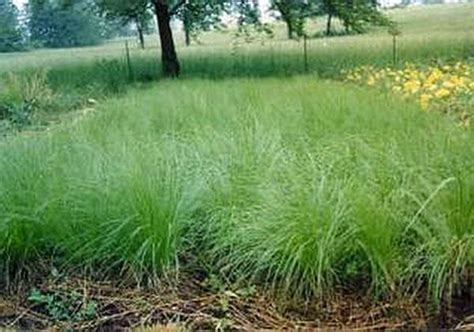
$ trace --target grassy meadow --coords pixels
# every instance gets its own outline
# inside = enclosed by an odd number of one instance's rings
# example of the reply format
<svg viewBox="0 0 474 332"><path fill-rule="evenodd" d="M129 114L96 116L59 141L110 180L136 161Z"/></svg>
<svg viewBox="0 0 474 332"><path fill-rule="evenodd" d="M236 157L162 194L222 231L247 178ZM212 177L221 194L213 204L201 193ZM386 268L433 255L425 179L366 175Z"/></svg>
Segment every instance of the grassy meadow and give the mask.
<svg viewBox="0 0 474 332"><path fill-rule="evenodd" d="M326 38L314 38L308 40L307 66L305 64L302 41L290 41L286 39L285 26L273 23L274 37L254 32L249 39L242 36L238 37L233 29L201 34L199 42L185 48L182 33L176 30L178 53L181 61L183 78L197 78L220 79L247 77L285 77L310 73L321 78L341 78L341 71L364 65L373 65L377 67L393 66L392 38L384 27L373 29L369 34ZM98 99L123 93L130 84L145 83L157 80L161 77L157 36L148 36L146 50L139 50L133 39L129 41L131 49L131 67L126 64L125 40L113 40L101 46L67 49L39 50L23 53L0 54L0 81L8 88L11 76L30 77L41 71L47 73L45 82L55 101L43 109L52 110L44 117L47 121L61 110L79 109L88 106L88 99ZM474 38L471 32L474 28L471 18L474 14L474 4L414 7L402 10L390 10L387 15L399 23L402 34L398 39L397 67L407 62L416 63L438 63L471 59L474 55ZM325 17L309 22L307 30L308 35L320 33L324 30ZM29 99L23 92L30 86L38 86L31 78L29 83L12 88L15 100Z"/></svg>
<svg viewBox="0 0 474 332"><path fill-rule="evenodd" d="M231 29L220 32L208 32L199 36L199 42L186 48L181 31L175 32L180 57L182 61L184 75L190 77L201 77L222 78L238 76L268 76L304 73L302 42L287 40L285 26L273 23L274 29L274 37L256 33L248 44L243 37L235 38L235 31ZM388 11L388 16L399 23L402 34L399 40L399 61L425 61L431 59L453 59L466 58L474 55L474 38L471 32L474 28L471 18L474 14L474 4L463 4L459 5L435 5ZM42 67L50 68L52 76L64 74L69 76L62 83L66 82L83 84L87 75L92 83L101 77L93 73L102 71L99 63L103 60L118 60L123 64L125 56L124 40L113 40L101 46L75 49L41 50L23 53L0 54L0 73ZM309 39L309 63L311 71L327 77L337 76L342 68L365 64L373 64L386 65L392 62L392 40L386 28L374 29L370 34L327 38ZM129 41L132 48L132 61L137 73L137 80L146 79L148 75L159 76L159 65L155 63L159 53L156 36L148 36L147 41L147 50L134 49L134 40ZM309 36L324 31L325 18L322 17L308 23L307 32ZM141 73L143 65L146 69L146 75Z"/></svg>
<svg viewBox="0 0 474 332"><path fill-rule="evenodd" d="M184 269L194 269L240 287L258 286L278 298L299 300L326 299L341 291L361 293L374 300L406 298L426 300L436 309L472 281L474 262L474 130L460 127L440 112L422 112L418 104L395 95L335 80L343 70L366 64L383 67L392 64L391 38L385 31L375 30L366 35L309 40L309 73L304 73L301 42L285 41L280 28L273 39L248 44L232 44L231 33L213 32L202 36L202 44L179 48L183 66L183 78L142 84L160 78L156 44L144 51L132 50L133 79L128 74L121 41L114 41L100 47L68 50L43 50L20 54L0 55L0 80L11 92L10 98L22 98L21 84L10 76L35 77L35 71L46 68L43 79L24 80L30 94L42 96L43 112L63 113L67 110L88 108L43 131L27 131L0 139L0 286L10 286L15 280L34 275L36 270L85 271L99 280L123 279L148 287ZM466 61L474 55L473 4L395 10L389 13L402 25L399 60L424 63ZM317 30L321 22L311 24Z"/></svg>

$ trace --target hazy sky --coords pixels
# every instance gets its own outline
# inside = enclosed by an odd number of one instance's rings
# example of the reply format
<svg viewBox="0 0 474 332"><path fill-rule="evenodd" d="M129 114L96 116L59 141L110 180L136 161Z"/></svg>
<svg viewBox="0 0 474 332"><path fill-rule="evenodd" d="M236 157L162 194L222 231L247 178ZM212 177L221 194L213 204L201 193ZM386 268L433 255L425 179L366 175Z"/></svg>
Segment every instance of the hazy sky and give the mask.
<svg viewBox="0 0 474 332"><path fill-rule="evenodd" d="M259 0L261 8L268 8L268 7L270 0ZM28 1L26 0L13 0L14 3L19 7L20 7L25 3Z"/></svg>
<svg viewBox="0 0 474 332"><path fill-rule="evenodd" d="M23 5L23 4L27 2L27 0L13 0L13 2L17 7L21 9Z"/></svg>

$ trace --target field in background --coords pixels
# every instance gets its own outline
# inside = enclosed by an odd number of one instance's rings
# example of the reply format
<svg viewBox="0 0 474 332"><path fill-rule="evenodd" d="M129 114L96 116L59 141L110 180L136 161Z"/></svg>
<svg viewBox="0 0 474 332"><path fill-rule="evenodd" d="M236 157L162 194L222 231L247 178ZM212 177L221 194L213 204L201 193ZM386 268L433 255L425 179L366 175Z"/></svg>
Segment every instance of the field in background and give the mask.
<svg viewBox="0 0 474 332"><path fill-rule="evenodd" d="M425 60L424 57L434 58L438 56L452 57L472 55L474 46L473 29L474 4L464 4L460 5L436 5L388 11L389 16L401 24L402 35L400 42L400 60ZM269 58L274 57L275 65L289 65L290 61L301 57L302 43L287 40L284 26L276 23L275 37L270 39L261 35L257 40L247 45L241 39L238 47L233 47L235 40L233 30L205 33L199 37L200 44L184 47L182 33L176 31L179 55L183 58L183 63L190 76L198 70L193 66L199 66L199 74L217 75L236 74L236 71L218 73L220 69L232 69L233 60L229 60L233 55L242 58L243 64L255 55L257 61L265 67L270 66ZM312 70L324 72L331 69L319 68L318 64L330 65L331 61L338 61L331 66L338 69L343 65L377 62L388 62L391 58L391 38L385 29L378 29L367 35L325 38L310 40ZM102 46L76 49L40 50L26 53L0 54L0 72L15 70L23 70L30 67L49 67L53 69L62 65L72 65L85 64L103 59L124 58L124 41L116 40L109 42ZM142 57L159 58L157 36L149 36L147 40L148 50L143 51L136 49L133 53L138 59ZM324 17L308 25L308 35L324 30ZM219 59L223 57L227 58L227 64L215 64L217 70L211 67L204 70L202 62ZM252 67L255 76L259 75L258 68ZM284 59L288 54L292 55L291 59L286 61ZM252 73L249 69L245 73Z"/></svg>
<svg viewBox="0 0 474 332"><path fill-rule="evenodd" d="M308 57L305 65L302 42L285 40L285 28L281 25L277 25L272 39L262 35L255 36L250 44L242 37L236 38L234 31L206 33L202 35L200 44L188 48L182 45L182 40L178 37L178 50L181 61L183 78L203 78L222 79L232 77L283 77L311 73L321 78L340 78L342 70L364 65L383 67L393 65L392 39L384 29L376 29L366 35L312 39L308 40ZM131 66L126 63L124 41L112 41L100 47L75 49L41 50L26 53L0 54L0 81L17 104L28 98L23 92L28 90L27 86L39 86L29 78L39 71L46 71L47 75L44 83L54 96L54 105L48 105L35 121L36 125L53 121L63 112L88 107L91 99L98 100L108 96L123 93L130 84L151 82L161 78L161 71L156 37L149 37L149 48L143 51L131 45ZM398 64L402 66L405 61L427 64L435 62L440 63L471 59L474 53L474 24L470 17L474 15L474 4L422 7L390 11L390 16L400 22L402 34L398 41ZM7 77L13 71L17 77L26 77L26 82L9 89L12 80ZM324 22L323 18L309 25L308 31L320 32ZM15 76L13 85L18 81Z"/></svg>
<svg viewBox="0 0 474 332"><path fill-rule="evenodd" d="M122 41L114 41L100 47L0 55L0 96L23 107L37 106L40 117L81 108L55 127L46 121L47 131L25 131L0 140L0 284L4 289L26 279L26 290L20 283L21 305L32 309L5 321L30 328L52 325L78 329L80 322L103 324L118 311L124 321L151 317L149 298L131 299L104 297L109 287L86 288L87 281L69 279L78 275L97 280L118 280L123 285L157 286L171 283L172 293L190 292L196 299L172 305L168 320L206 320L204 328L241 327L242 310L256 309L261 328L278 328L279 319L263 319L259 308L275 306L255 300L263 293L274 299L279 317L313 327L317 303L330 306L336 294L355 294L362 301L382 304L382 311L366 319L380 328L426 327L429 313L445 313L447 326L470 314L474 248L474 136L474 130L461 127L439 112L422 113L419 104L374 89L328 80L341 77L341 70L367 64L384 67L392 63L392 39L383 29L364 35L309 40L309 73L305 72L301 42L284 40L284 27L278 26L275 37L247 44L233 38L233 32L204 34L200 44L186 48L179 42L184 77L142 85L161 78L157 44L152 41L148 50L132 49L132 72L128 71ZM474 4L397 9L389 13L402 25L399 61L431 62L471 61L474 54ZM390 305L405 302L423 309L413 314L420 322L413 322ZM194 307L208 300L201 293L210 291L213 305L202 315ZM79 295L68 287L79 282ZM378 325L396 319L400 325ZM321 21L310 24L316 30Z"/></svg>
<svg viewBox="0 0 474 332"><path fill-rule="evenodd" d="M256 36L250 44L242 37L236 38L234 31L205 33L200 37L201 43L187 48L182 44L182 36L178 34L178 50L182 65L183 77L217 78L240 77L267 77L295 75L310 72L324 78L339 78L341 70L363 65L387 66L393 64L392 39L384 29L377 29L366 35L312 39L308 43L308 63L304 65L303 42L285 40L285 27L277 24L274 39L262 35ZM58 109L84 108L89 98L100 99L107 95L123 92L130 83L153 81L161 77L159 53L155 37L149 37L148 49L144 51L132 46L131 55L131 67L126 65L124 41L112 41L100 47L75 49L41 50L31 52L0 55L0 81L5 81L6 72L17 72L21 75L44 69L48 71L47 84L56 94ZM474 22L470 19L474 14L474 4L463 5L433 6L395 10L388 13L393 19L400 22L402 34L398 42L398 63L461 60L474 56ZM308 33L321 31L324 19L322 18L308 26Z"/></svg>

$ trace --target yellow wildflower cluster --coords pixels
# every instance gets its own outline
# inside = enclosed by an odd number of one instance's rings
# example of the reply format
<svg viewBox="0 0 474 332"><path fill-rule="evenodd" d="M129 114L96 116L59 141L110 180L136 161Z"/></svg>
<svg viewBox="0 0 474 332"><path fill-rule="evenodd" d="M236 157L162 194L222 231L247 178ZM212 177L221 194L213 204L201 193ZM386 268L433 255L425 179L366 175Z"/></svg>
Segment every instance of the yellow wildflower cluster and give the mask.
<svg viewBox="0 0 474 332"><path fill-rule="evenodd" d="M472 107L474 91L474 72L470 65L460 62L450 65L443 65L424 67L418 67L412 64L407 63L403 68L399 69L387 68L379 69L372 66L364 66L356 68L352 70L343 72L344 77L346 81L370 86L376 86L401 95L407 98L416 99L419 103L422 110L440 109L446 112L454 111L459 114L463 121L462 126L469 126L470 114L467 112L472 111Z"/></svg>

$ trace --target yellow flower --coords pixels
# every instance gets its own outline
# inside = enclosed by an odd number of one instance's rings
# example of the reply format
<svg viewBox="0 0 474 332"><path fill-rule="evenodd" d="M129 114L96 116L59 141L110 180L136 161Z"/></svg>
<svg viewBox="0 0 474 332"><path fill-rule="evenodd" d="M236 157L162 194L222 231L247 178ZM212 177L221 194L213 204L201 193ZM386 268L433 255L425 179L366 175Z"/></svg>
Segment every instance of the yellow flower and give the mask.
<svg viewBox="0 0 474 332"><path fill-rule="evenodd" d="M432 91L436 90L438 88L437 85L434 84L432 85L428 87L427 86L427 90Z"/></svg>
<svg viewBox="0 0 474 332"><path fill-rule="evenodd" d="M439 98L444 98L449 96L450 95L450 91L444 88L442 88L438 90L435 94L436 97Z"/></svg>
<svg viewBox="0 0 474 332"><path fill-rule="evenodd" d="M371 86L375 85L376 82L374 76L369 76L368 80L367 81L367 85Z"/></svg>
<svg viewBox="0 0 474 332"><path fill-rule="evenodd" d="M422 110L426 111L428 109L430 98L431 100L432 96L427 94L422 94L421 96L420 94L420 99L419 99Z"/></svg>
<svg viewBox="0 0 474 332"><path fill-rule="evenodd" d="M459 88L463 88L465 87L466 79L463 77L458 76L454 75L455 76L452 76L450 81L455 87Z"/></svg>
<svg viewBox="0 0 474 332"><path fill-rule="evenodd" d="M454 85L451 81L445 81L442 86L447 89L451 89L455 87L455 83Z"/></svg>
<svg viewBox="0 0 474 332"><path fill-rule="evenodd" d="M459 62L454 64L443 66L417 67L412 64L406 63L404 68L398 70L389 67L378 69L373 66L361 66L348 71L342 72L343 76L347 82L353 82L386 89L407 99L417 101L423 111L428 111L431 107L436 105L443 106L443 100L449 100L457 107L465 107L465 100L456 98L474 90L474 77L471 76L472 71L470 65ZM468 125L469 121L464 121L463 124Z"/></svg>
<svg viewBox="0 0 474 332"><path fill-rule="evenodd" d="M403 87L405 91L410 93L412 94L416 94L418 91L420 87L420 82L417 80L411 80L404 83Z"/></svg>
<svg viewBox="0 0 474 332"><path fill-rule="evenodd" d="M437 73L438 72L432 72L428 77L425 82L425 85L431 85L435 83L440 77Z"/></svg>

